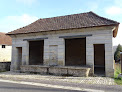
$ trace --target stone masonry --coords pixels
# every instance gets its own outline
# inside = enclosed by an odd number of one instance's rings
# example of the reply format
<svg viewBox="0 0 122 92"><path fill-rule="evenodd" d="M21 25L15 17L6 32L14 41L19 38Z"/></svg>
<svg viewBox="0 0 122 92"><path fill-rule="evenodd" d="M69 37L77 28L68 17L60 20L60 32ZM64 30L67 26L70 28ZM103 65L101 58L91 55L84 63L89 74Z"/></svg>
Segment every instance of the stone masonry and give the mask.
<svg viewBox="0 0 122 92"><path fill-rule="evenodd" d="M12 42L12 56L11 71L15 71L19 69L17 68L20 67L20 66L17 59L18 55L17 51L17 47L22 47L22 65L29 65L29 45L28 41L22 40L24 39L28 39L43 38L47 37L49 39L44 39L44 56L43 54L44 64L46 66L51 65L50 58L49 53L50 55L50 48L51 46L55 46L57 51L56 53L57 61L55 64L58 66L65 66L65 40L64 38L60 38L60 36L69 36L86 35L92 35L90 36L86 36L86 65L91 67L92 68L92 72L94 75L94 49L93 45L96 44L105 44L105 72L106 76L111 77L113 77L114 73L113 64L113 60L112 43L113 31L112 31L115 26L110 26L108 27L96 27L90 28L74 29L59 31L61 30L47 32L37 33L24 34L20 34L15 36L11 36L13 41Z"/></svg>
<svg viewBox="0 0 122 92"><path fill-rule="evenodd" d="M21 71L21 72L28 73L32 73L45 74L49 74L47 75L51 74L52 75L53 74L54 75L69 76L74 76L87 77L92 75L90 75L91 73L91 68L87 67L68 67L64 66L66 67L60 66L61 67L57 66L52 67L48 66L33 65L22 65L21 67L20 65Z"/></svg>

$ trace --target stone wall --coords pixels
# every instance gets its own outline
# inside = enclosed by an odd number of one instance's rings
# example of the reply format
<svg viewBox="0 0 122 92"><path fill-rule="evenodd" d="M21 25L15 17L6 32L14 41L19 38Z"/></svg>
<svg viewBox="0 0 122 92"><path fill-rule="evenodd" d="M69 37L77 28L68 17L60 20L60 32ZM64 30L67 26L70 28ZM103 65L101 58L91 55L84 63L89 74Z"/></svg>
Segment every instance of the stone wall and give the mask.
<svg viewBox="0 0 122 92"><path fill-rule="evenodd" d="M113 50L112 45L113 47L112 42L112 38L113 34L112 36L112 31L107 31L110 33L108 34L103 34L95 35L91 37L87 37L86 40L86 53L87 59L86 57L87 60L86 61L87 65L92 66L93 66L93 69L94 67L93 64L94 66L94 49L93 44L105 44L105 72L106 76L110 76L108 77L113 76L114 76L113 61L113 52L112 48Z"/></svg>
<svg viewBox="0 0 122 92"><path fill-rule="evenodd" d="M0 62L0 71L9 71L10 69L11 62Z"/></svg>
<svg viewBox="0 0 122 92"><path fill-rule="evenodd" d="M65 66L65 40L64 38L60 38L60 36L69 36L86 35L92 35L86 37L86 65L90 66L93 69L91 69L93 72L91 73L94 73L94 49L93 46L95 44L105 44L105 66L106 76L108 76L112 77L114 73L113 70L113 61L112 44L112 40L113 34L112 29L115 27L111 26L108 26L110 27L97 27L89 28L75 29L65 30L61 30L46 32L34 33L26 34L22 34L14 36L10 36L12 37L12 47L13 45L12 52L12 61L11 70L17 70L19 65L17 58L17 51L16 47L22 47L22 65L29 65L29 46L28 41L23 41L23 39L28 39L43 38L47 37L49 39L44 39L44 54L43 58L44 62L44 65L49 66L47 65L52 65ZM56 60L52 60L53 58L58 59ZM58 63L51 62L54 61ZM53 52L54 53L52 55L51 53ZM54 52L52 51L56 51L57 52ZM50 56L51 54L52 56ZM52 48L53 47L55 48ZM53 50L54 49L56 50Z"/></svg>

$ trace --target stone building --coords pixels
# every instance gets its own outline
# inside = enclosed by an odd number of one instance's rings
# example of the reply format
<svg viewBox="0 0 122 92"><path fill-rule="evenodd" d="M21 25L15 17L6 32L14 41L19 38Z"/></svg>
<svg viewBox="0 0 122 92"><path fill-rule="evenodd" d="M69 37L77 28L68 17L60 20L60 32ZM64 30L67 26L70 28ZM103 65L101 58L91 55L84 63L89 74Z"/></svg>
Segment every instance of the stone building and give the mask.
<svg viewBox="0 0 122 92"><path fill-rule="evenodd" d="M0 62L10 62L11 60L11 55L12 45L12 41L11 36L10 38L7 34L6 36L5 33L0 32Z"/></svg>
<svg viewBox="0 0 122 92"><path fill-rule="evenodd" d="M29 25L19 29L13 31L8 33L7 34L12 37L12 56L11 71L13 71L20 70L25 72L28 71L33 72L48 73L52 73L56 74L58 73L62 75L65 74L69 74L79 76L89 76L89 74L105 74L105 76L107 76L112 77L114 73L113 65L112 38L116 37L118 29L119 23L115 21L99 16L96 14L92 12L86 12L88 13L83 13L64 16L40 19Z"/></svg>

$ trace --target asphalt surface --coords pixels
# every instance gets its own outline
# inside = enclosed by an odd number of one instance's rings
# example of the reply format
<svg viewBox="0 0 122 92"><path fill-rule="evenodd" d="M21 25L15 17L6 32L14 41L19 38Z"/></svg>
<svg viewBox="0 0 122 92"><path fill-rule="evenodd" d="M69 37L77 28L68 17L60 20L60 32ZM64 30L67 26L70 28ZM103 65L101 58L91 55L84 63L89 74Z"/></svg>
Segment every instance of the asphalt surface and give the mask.
<svg viewBox="0 0 122 92"><path fill-rule="evenodd" d="M89 84L75 83L62 81L58 81L44 80L33 80L27 79L29 80L25 79L26 80L21 79L17 79L17 81L23 81L30 82L41 83L46 84L57 85L61 86L59 85L63 86L62 85L64 86L77 87L85 89L89 89L102 90L106 92L122 92L122 86L120 85L107 85L93 84ZM79 92L77 91L68 91L71 92ZM59 92L61 91L57 91L55 92ZM66 91L62 91L60 92L64 92ZM47 92L45 91L44 91L42 92ZM48 92L50 92L49 90ZM66 92L68 92L67 90Z"/></svg>
<svg viewBox="0 0 122 92"><path fill-rule="evenodd" d="M83 91L68 90L60 89L45 87L31 86L30 85L20 84L10 83L4 82L0 82L0 92L85 92Z"/></svg>

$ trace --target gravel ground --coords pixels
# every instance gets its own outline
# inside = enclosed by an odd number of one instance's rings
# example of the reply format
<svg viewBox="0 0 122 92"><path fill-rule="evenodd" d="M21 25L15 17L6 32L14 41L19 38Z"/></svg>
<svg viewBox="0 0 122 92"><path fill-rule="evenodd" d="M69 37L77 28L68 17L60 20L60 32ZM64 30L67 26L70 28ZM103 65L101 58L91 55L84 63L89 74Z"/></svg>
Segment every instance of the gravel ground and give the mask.
<svg viewBox="0 0 122 92"><path fill-rule="evenodd" d="M77 83L79 84L80 83L84 84L82 83L87 84L96 84L111 85L116 85L116 83L115 83L113 78L105 77L70 77L60 76L46 75L33 74L21 73L17 73L9 71L7 72L1 72L0 74L0 78L4 79L13 80L33 80L37 81L42 80L48 81L49 79L50 82L53 81L57 82L55 81L59 82L57 81L61 82L60 81L62 82Z"/></svg>

